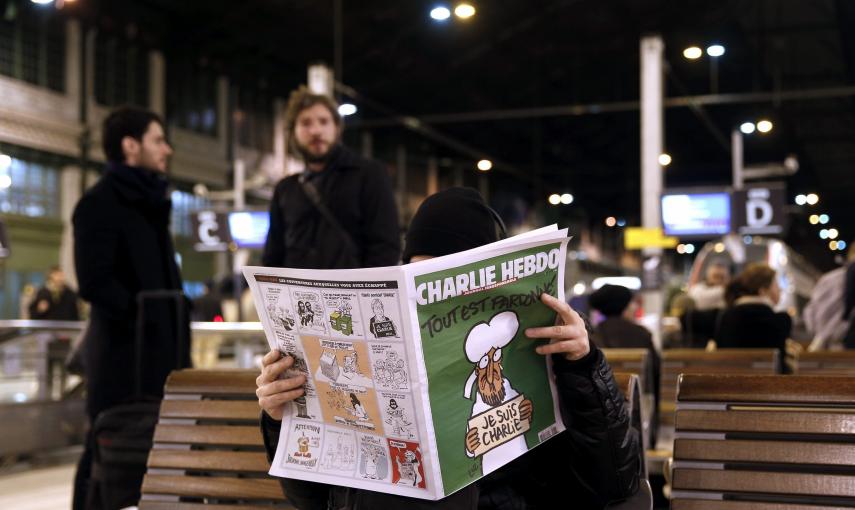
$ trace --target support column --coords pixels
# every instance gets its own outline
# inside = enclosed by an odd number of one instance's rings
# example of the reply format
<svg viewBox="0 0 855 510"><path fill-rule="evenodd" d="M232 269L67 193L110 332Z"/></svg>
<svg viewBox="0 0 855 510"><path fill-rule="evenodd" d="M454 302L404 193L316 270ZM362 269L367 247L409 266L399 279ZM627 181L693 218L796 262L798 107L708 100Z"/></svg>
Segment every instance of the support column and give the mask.
<svg viewBox="0 0 855 510"><path fill-rule="evenodd" d="M315 94L320 94L332 97L333 93L333 89L334 79L332 71L329 67L323 64L313 64L308 67L307 84L310 91Z"/></svg>
<svg viewBox="0 0 855 510"><path fill-rule="evenodd" d="M228 152L226 148L232 142L228 139L230 118L229 97L229 82L228 78L224 76L220 76L217 80L217 102L216 106L217 110L217 136L223 149L223 155Z"/></svg>
<svg viewBox="0 0 855 510"><path fill-rule="evenodd" d="M397 191L399 210L399 218L401 226L408 224L409 214L408 208L409 202L406 177L407 171L407 154L405 145L398 145L396 152L396 169Z"/></svg>
<svg viewBox="0 0 855 510"><path fill-rule="evenodd" d="M734 190L742 190L744 183L743 171L744 169L744 158L743 137L741 131L738 129L734 129L731 134L732 168L732 183Z"/></svg>
<svg viewBox="0 0 855 510"><path fill-rule="evenodd" d="M73 247L73 235L71 219L74 208L81 197L81 182L83 178L82 172L78 166L68 166L61 169L60 180L60 217L63 223L63 229L60 247L59 264L72 288L78 288L74 264Z"/></svg>
<svg viewBox="0 0 855 510"><path fill-rule="evenodd" d="M439 172L436 157L432 156L428 158L427 167L427 196L433 195L439 191Z"/></svg>
<svg viewBox="0 0 855 510"><path fill-rule="evenodd" d="M659 35L644 36L640 41L641 145L641 186L642 226L646 228L661 228L661 222L659 201L663 186L662 170L657 159L663 150L663 61L664 43ZM645 311L653 316L654 320L649 326L653 326L653 340L657 348L661 348L661 317L664 307L664 296L661 288L646 289L643 294ZM645 270L661 271L662 263L662 248L648 248L643 251Z"/></svg>
<svg viewBox="0 0 855 510"><path fill-rule="evenodd" d="M274 100L273 144L275 167L278 176L277 179L286 176L287 146L287 131L285 115L286 111L286 101L278 98Z"/></svg>
<svg viewBox="0 0 855 510"><path fill-rule="evenodd" d="M489 204L489 181L487 175L482 173L479 177L479 192L483 197L485 202Z"/></svg>
<svg viewBox="0 0 855 510"><path fill-rule="evenodd" d="M66 51L65 60L66 64L65 75L65 95L79 108L81 103L80 100L81 92L81 76L82 56L80 52L81 42L81 26L79 20L68 20L66 23ZM76 118L80 119L80 112L77 110Z"/></svg>
<svg viewBox="0 0 855 510"><path fill-rule="evenodd" d="M149 96L148 98L149 108L163 118L165 118L166 110L166 69L164 55L158 51L151 51L149 54Z"/></svg>
<svg viewBox="0 0 855 510"><path fill-rule="evenodd" d="M363 158L369 159L373 159L373 136L372 132L367 130L361 132L361 154Z"/></svg>

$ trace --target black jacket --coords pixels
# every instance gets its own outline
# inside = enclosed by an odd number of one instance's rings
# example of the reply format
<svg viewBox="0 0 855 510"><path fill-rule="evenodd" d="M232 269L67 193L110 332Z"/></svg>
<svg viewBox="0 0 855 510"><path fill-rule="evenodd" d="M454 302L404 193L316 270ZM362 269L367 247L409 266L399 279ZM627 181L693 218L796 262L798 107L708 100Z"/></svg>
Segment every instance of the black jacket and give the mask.
<svg viewBox="0 0 855 510"><path fill-rule="evenodd" d="M334 148L328 164L321 173L307 170L305 174L317 189L323 202L350 237L351 242L318 211L303 191L297 174L287 177L276 186L270 209L270 226L262 258L262 265L276 267L331 269L390 266L399 263L401 249L397 210L389 176L378 162L361 158L340 144Z"/></svg>
<svg viewBox="0 0 855 510"><path fill-rule="evenodd" d="M775 348L779 350L779 359L782 364L785 357L785 348L786 340L791 333L792 321L789 315L783 312L775 312L768 304L756 302L738 302L735 305L725 310L721 317L715 338L718 348ZM783 363L780 368L784 367Z"/></svg>
<svg viewBox="0 0 855 510"><path fill-rule="evenodd" d="M77 299L77 294L69 288L64 286L61 292L54 294L51 290L46 287L41 287L38 291L35 297L29 306L30 318L36 320L79 321L79 312ZM41 301L47 301L48 307L44 312L39 312L38 306Z"/></svg>
<svg viewBox="0 0 855 510"><path fill-rule="evenodd" d="M627 498L637 491L640 471L640 438L631 426L622 395L602 352L592 344L591 353L581 360L569 362L558 356L553 357L555 374L565 431L484 478L439 501L430 501L283 478L279 480L290 500L299 510L324 510L330 501L334 509L361 510L371 509L406 510L436 509L447 510L473 510L477 508L493 510L556 508L556 501L562 501L561 507L570 510L602 509L608 502ZM272 459L279 440L280 424L262 412L262 428L268 456Z"/></svg>
<svg viewBox="0 0 855 510"><path fill-rule="evenodd" d="M135 392L135 369L137 365L134 349L137 328L137 294L142 291L161 290L181 291L182 283L169 230L171 203L166 194L166 178L147 170L120 165L111 165L98 183L85 193L78 203L73 214L75 264L81 297L91 303L90 323L84 346L84 363L87 382L87 410L92 418L103 410L133 397ZM187 313L178 318L174 301L161 298L146 301L143 328L142 393L149 396L162 397L164 383L171 370L189 366L189 322ZM179 337L184 339L179 360L177 341Z"/></svg>

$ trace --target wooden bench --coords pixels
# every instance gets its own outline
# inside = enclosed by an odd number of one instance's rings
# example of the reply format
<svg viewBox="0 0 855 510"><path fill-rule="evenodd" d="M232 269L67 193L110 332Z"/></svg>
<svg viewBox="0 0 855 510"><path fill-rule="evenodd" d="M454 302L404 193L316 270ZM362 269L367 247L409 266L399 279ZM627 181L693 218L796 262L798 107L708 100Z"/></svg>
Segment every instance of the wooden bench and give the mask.
<svg viewBox="0 0 855 510"><path fill-rule="evenodd" d="M680 380L677 401L672 490L672 510L824 510L855 507L855 377L827 376L683 375Z"/></svg>
<svg viewBox="0 0 855 510"><path fill-rule="evenodd" d="M803 351L794 353L792 363L793 373L801 375L842 375L855 376L855 351L851 350L845 351L819 351L811 352Z"/></svg>
<svg viewBox="0 0 855 510"><path fill-rule="evenodd" d="M662 352L659 418L660 426L673 428L677 382L680 374L742 374L769 375L778 373L779 361L779 352L775 349L721 349L713 351L707 351L703 349L670 349Z"/></svg>
<svg viewBox="0 0 855 510"><path fill-rule="evenodd" d="M259 426L260 411L255 394L257 370L200 370L186 369L172 372L167 381L158 424L154 436L154 444L148 460L148 469L143 482L140 510L195 510L205 508L221 510L252 510L294 508L287 503L278 481L267 474L269 467Z"/></svg>
<svg viewBox="0 0 855 510"><path fill-rule="evenodd" d="M616 373L630 373L638 375L641 389L644 394L653 394L653 387L652 366L649 359L649 354L647 349L639 348L603 348L602 351L612 369Z"/></svg>

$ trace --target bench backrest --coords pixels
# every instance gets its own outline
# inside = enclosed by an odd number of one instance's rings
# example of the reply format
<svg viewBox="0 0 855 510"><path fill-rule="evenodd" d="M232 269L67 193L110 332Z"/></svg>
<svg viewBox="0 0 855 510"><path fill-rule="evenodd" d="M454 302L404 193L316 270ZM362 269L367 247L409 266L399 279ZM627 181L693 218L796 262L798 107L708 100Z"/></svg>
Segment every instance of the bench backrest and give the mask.
<svg viewBox="0 0 855 510"><path fill-rule="evenodd" d="M838 508L855 507L855 377L716 375L683 375L680 380L677 401L672 490L672 510L712 509L719 510L801 509Z"/></svg>
<svg viewBox="0 0 855 510"><path fill-rule="evenodd" d="M646 458L645 454L647 447L647 439L644 434L645 410L641 403L641 390L639 378L636 374L623 372L614 371L615 380L624 397L627 411L630 417L631 425L638 431L642 455L641 461L644 469L645 479L647 476Z"/></svg>
<svg viewBox="0 0 855 510"><path fill-rule="evenodd" d="M653 364L647 349L641 348L603 348L603 353L615 373L630 373L638 375L641 393L640 398L642 425L642 431L648 446L653 447L657 423L656 418L654 383Z"/></svg>
<svg viewBox="0 0 855 510"><path fill-rule="evenodd" d="M602 351L613 371L638 374L642 392L646 394L653 393L652 388L653 379L652 374L652 367L649 358L648 350L643 348L603 348Z"/></svg>
<svg viewBox="0 0 855 510"><path fill-rule="evenodd" d="M673 427L677 381L680 374L743 374L766 375L776 374L779 369L779 352L775 349L721 349L713 351L707 351L703 349L672 349L663 351L661 367L660 386L659 423L665 427Z"/></svg>
<svg viewBox="0 0 855 510"><path fill-rule="evenodd" d="M848 375L855 376L855 351L850 350L848 351L819 351L811 352L803 351L794 354L793 365L793 369L794 373L804 375Z"/></svg>
<svg viewBox="0 0 855 510"><path fill-rule="evenodd" d="M289 508L278 482L267 474L269 468L259 426L260 411L255 394L257 370L200 370L188 369L175 371L168 378L145 477L142 488L141 510L190 510L204 507L221 510L244 510Z"/></svg>

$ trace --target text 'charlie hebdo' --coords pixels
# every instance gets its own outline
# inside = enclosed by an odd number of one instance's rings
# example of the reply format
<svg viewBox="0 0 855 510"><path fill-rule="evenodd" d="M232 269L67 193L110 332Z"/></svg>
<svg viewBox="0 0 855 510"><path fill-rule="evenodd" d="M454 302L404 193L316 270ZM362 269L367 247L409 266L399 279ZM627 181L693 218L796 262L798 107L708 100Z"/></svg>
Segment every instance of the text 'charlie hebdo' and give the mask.
<svg viewBox="0 0 855 510"><path fill-rule="evenodd" d="M481 290L485 290L493 286L540 273L548 269L556 269L559 264L559 248L544 252L540 252L500 263L499 267L492 265L464 273L419 284L416 289L416 301L422 306ZM501 279L497 281L497 271Z"/></svg>

